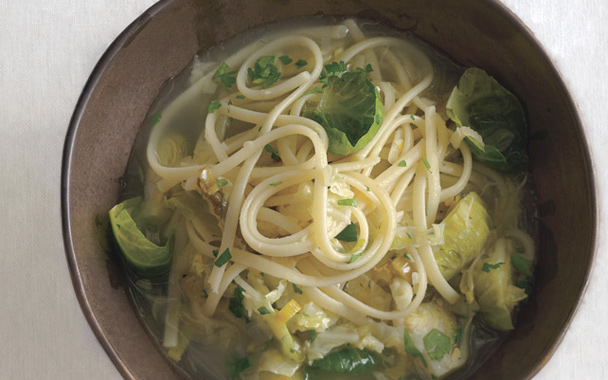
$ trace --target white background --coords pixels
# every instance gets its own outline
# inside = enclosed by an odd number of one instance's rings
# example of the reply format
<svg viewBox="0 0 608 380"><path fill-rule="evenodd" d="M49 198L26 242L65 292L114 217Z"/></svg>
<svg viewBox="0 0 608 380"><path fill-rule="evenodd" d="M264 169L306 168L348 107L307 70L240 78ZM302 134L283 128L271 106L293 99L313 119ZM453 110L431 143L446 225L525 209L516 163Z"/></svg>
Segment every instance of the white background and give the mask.
<svg viewBox="0 0 608 380"><path fill-rule="evenodd" d="M60 196L60 175L63 143L70 118L84 84L97 61L114 38L134 19L155 2L150 0L0 0L0 379L121 379L119 374L92 333L78 305L67 268L61 232ZM608 170L604 164L608 159L608 133L605 127L608 102L608 3L603 0L503 0L528 26L544 46L562 74L580 110L595 164L601 217L606 214L607 203L603 195L608 188ZM606 256L606 234L600 233L596 263L590 285L569 331L555 355L535 379L608 379L606 354L608 305L605 301L608 284Z"/></svg>

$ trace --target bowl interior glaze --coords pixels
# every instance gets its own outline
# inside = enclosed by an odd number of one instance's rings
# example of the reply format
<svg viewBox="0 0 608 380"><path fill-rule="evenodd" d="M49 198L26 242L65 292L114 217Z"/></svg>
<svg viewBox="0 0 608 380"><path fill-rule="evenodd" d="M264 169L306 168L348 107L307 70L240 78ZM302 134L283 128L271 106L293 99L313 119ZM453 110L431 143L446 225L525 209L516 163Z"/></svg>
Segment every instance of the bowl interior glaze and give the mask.
<svg viewBox="0 0 608 380"><path fill-rule="evenodd" d="M100 246L95 224L96 216L104 214L116 203L130 150L139 127L164 83L184 69L196 53L255 26L289 18L319 15L352 16L379 21L398 29L407 30L441 50L461 65L482 67L515 93L525 105L529 122L531 172L538 197L539 255L536 286L529 302L521 314L516 329L471 378L529 379L548 361L568 326L587 282L594 254L597 223L594 180L588 149L577 111L559 75L538 43L520 21L496 1L452 0L321 0L295 1L260 0L248 2L167 0L153 6L125 30L104 54L87 83L71 121L65 146L62 185L64 237L68 261L79 301L94 332L123 376L129 379L172 379L181 377L163 357L140 323L126 291L113 275L113 264Z"/></svg>

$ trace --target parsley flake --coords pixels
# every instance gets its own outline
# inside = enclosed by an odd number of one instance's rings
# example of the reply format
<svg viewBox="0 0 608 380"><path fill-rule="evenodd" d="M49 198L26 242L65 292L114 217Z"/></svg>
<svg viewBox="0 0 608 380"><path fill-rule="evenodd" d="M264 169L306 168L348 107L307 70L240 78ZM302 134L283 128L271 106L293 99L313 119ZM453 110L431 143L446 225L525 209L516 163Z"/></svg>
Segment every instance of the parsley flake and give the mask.
<svg viewBox="0 0 608 380"><path fill-rule="evenodd" d="M230 69L226 62L222 62L222 63L217 70L211 80L219 79L223 83L225 87L230 88L236 81L235 74L238 72L234 71L230 71Z"/></svg>
<svg viewBox="0 0 608 380"><path fill-rule="evenodd" d="M292 284L294 292L298 294L303 294L303 292L296 284Z"/></svg>
<svg viewBox="0 0 608 380"><path fill-rule="evenodd" d="M451 348L451 339L446 335L437 329L432 329L428 334L424 336L423 340L424 346L427 351L429 357L433 360L440 361L444 356L450 352Z"/></svg>
<svg viewBox="0 0 608 380"><path fill-rule="evenodd" d="M407 329L404 328L404 346L405 352L414 357L416 357L420 358L425 367L428 367L425 358L415 345L412 339L407 330Z"/></svg>
<svg viewBox="0 0 608 380"><path fill-rule="evenodd" d="M229 181L225 178L218 178L217 183L218 188L221 188L229 184Z"/></svg>
<svg viewBox="0 0 608 380"><path fill-rule="evenodd" d="M353 263L354 262L359 258L362 256L360 255L362 254L359 253L351 255L351 257L349 263Z"/></svg>
<svg viewBox="0 0 608 380"><path fill-rule="evenodd" d="M407 165L406 161L405 160L401 160L398 164L399 167L406 167Z"/></svg>
<svg viewBox="0 0 608 380"><path fill-rule="evenodd" d="M231 260L232 258L229 248L225 248L227 249L217 258L215 262L215 266L220 267L224 266L227 262Z"/></svg>
<svg viewBox="0 0 608 380"><path fill-rule="evenodd" d="M268 145L265 145L264 149L271 154L271 158L275 161L280 161L281 159L277 152L275 150L271 145L267 144Z"/></svg>
<svg viewBox="0 0 608 380"><path fill-rule="evenodd" d="M273 183L270 183L270 186L276 187L282 184L282 182L277 182Z"/></svg>
<svg viewBox="0 0 608 380"><path fill-rule="evenodd" d="M356 199L352 199L341 199L337 201L338 205L346 206L357 207L358 206L358 202Z"/></svg>
<svg viewBox="0 0 608 380"><path fill-rule="evenodd" d="M358 240L357 229L356 224L352 222L350 224L345 227L342 231L335 236L336 239L346 242L355 242Z"/></svg>
<svg viewBox="0 0 608 380"><path fill-rule="evenodd" d="M280 56L279 59L284 65L286 65L290 64L293 60L286 55L282 55L284 56Z"/></svg>
<svg viewBox="0 0 608 380"><path fill-rule="evenodd" d="M271 313L265 306L261 306L263 307L258 308L258 311L260 315L267 315Z"/></svg>
<svg viewBox="0 0 608 380"><path fill-rule="evenodd" d="M253 70L250 68L248 68L248 74L249 78L252 83L261 85L262 88L266 88L277 82L280 76L277 66L274 64L275 56L262 56L255 62Z"/></svg>
<svg viewBox="0 0 608 380"><path fill-rule="evenodd" d="M487 272L489 273L491 269L498 269L502 264L503 266L504 262L499 262L495 264L490 264L486 262L486 263L483 264L482 270L483 272Z"/></svg>
<svg viewBox="0 0 608 380"><path fill-rule="evenodd" d="M316 339L318 334L316 330L309 330L310 340L311 344Z"/></svg>
<svg viewBox="0 0 608 380"><path fill-rule="evenodd" d="M211 101L208 107L208 113L211 113L209 114L216 112L214 111L218 109L221 107L221 103L217 100L212 100L214 101Z"/></svg>
<svg viewBox="0 0 608 380"><path fill-rule="evenodd" d="M407 252L404 252L403 255L403 257L411 261L412 259Z"/></svg>
<svg viewBox="0 0 608 380"><path fill-rule="evenodd" d="M429 163L426 159L426 158L423 157L422 160L426 168L429 172L430 174L431 172L431 167Z"/></svg>
<svg viewBox="0 0 608 380"><path fill-rule="evenodd" d="M295 62L296 67L299 69L307 65L308 64L307 61L303 60L304 59L299 59L299 60Z"/></svg>
<svg viewBox="0 0 608 380"><path fill-rule="evenodd" d="M245 99L245 96L243 95L238 95L234 98L238 99L242 99L240 100Z"/></svg>
<svg viewBox="0 0 608 380"><path fill-rule="evenodd" d="M410 116L410 118L414 121L415 121L415 117L412 113Z"/></svg>
<svg viewBox="0 0 608 380"><path fill-rule="evenodd" d="M160 121L162 117L161 113L157 113L153 115L150 118L151 125L155 125Z"/></svg>

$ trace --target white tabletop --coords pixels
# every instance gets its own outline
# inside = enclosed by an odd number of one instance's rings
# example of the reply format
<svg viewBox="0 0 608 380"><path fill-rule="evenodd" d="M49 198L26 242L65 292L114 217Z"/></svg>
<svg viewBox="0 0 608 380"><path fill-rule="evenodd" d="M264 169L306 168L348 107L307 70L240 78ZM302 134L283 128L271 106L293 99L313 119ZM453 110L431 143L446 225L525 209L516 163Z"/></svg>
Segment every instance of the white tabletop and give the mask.
<svg viewBox="0 0 608 380"><path fill-rule="evenodd" d="M60 205L60 175L63 143L70 118L84 84L97 61L110 43L132 20L153 4L155 0L0 0L0 204L0 379L121 379L119 374L92 333L77 302L68 271L62 239ZM608 96L608 4L601 0L503 0L531 29L557 65L578 104L596 165L598 195L608 190L608 170L603 163L608 161L608 132L605 127ZM597 259L591 282L569 331L552 359L535 379L608 379L605 355L608 329L602 322L606 320L608 281L605 249L608 243L605 234L600 234ZM608 204L602 196L599 201L601 215L606 214Z"/></svg>

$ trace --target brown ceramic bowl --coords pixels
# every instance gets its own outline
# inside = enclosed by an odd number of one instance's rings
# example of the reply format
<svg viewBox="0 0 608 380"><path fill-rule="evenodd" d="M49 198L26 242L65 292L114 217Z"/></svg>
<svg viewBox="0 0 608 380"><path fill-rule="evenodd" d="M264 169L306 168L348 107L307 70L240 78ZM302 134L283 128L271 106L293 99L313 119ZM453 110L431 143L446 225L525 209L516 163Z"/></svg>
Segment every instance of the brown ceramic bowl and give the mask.
<svg viewBox="0 0 608 380"><path fill-rule="evenodd" d="M100 245L95 224L97 215L104 214L116 203L130 150L139 127L163 84L185 68L196 53L254 26L283 19L321 14L341 16L350 15L376 20L398 29L408 30L441 50L460 64L484 68L518 96L526 106L530 129L530 162L539 205L539 255L536 286L530 302L523 310L516 328L499 348L470 378L475 379L530 379L548 361L567 329L588 279L594 253L597 222L593 174L582 125L564 83L537 41L518 19L497 1L461 0L325 0L291 1L259 0L243 2L224 0L193 1L166 0L150 8L123 32L104 54L85 87L70 124L64 154L62 186L63 226L67 256L76 292L82 308L97 337L121 373L128 379L173 379L182 376L159 351L138 319L126 291L113 276L112 263Z"/></svg>

